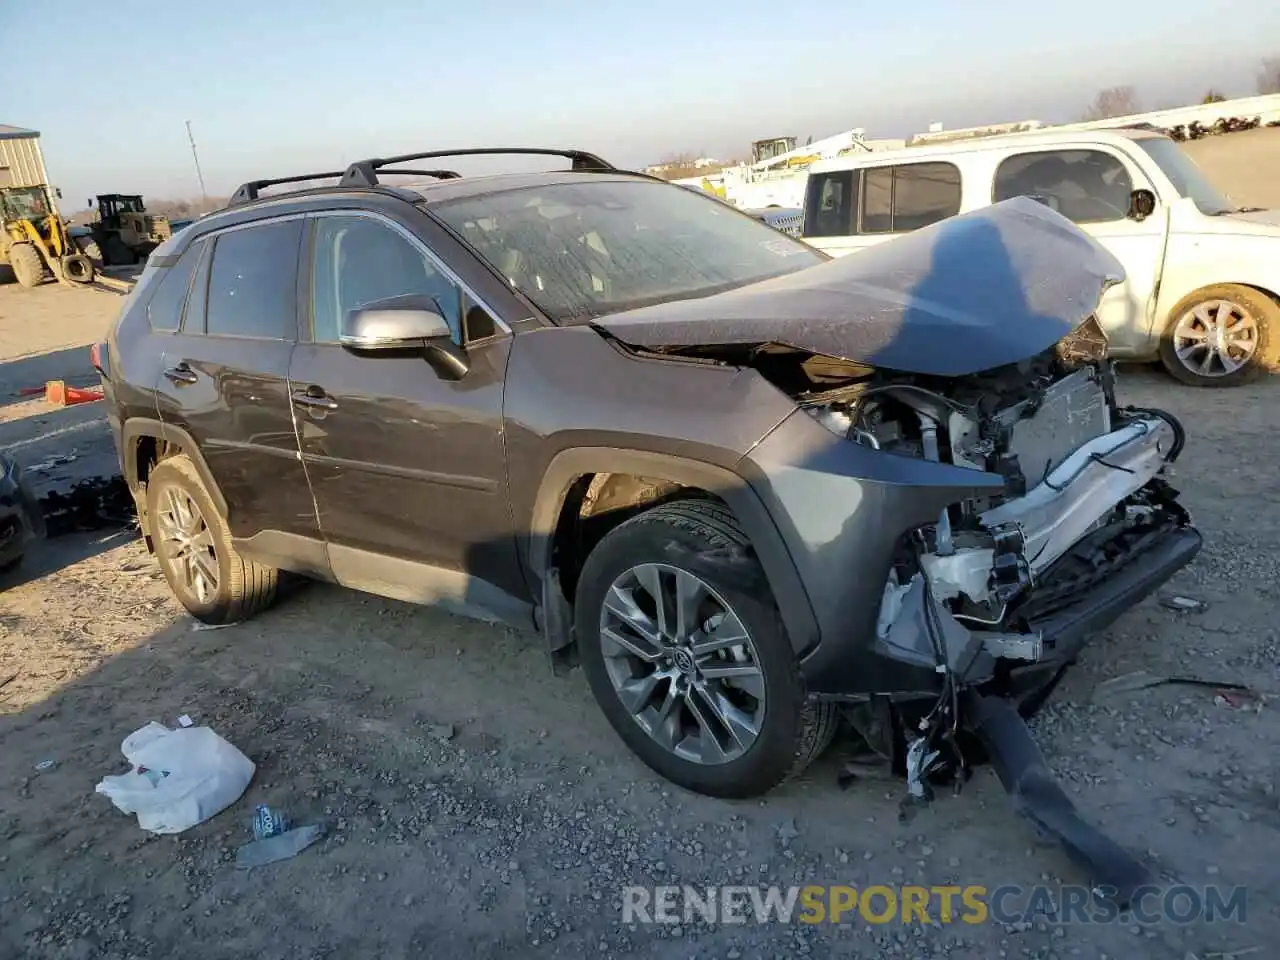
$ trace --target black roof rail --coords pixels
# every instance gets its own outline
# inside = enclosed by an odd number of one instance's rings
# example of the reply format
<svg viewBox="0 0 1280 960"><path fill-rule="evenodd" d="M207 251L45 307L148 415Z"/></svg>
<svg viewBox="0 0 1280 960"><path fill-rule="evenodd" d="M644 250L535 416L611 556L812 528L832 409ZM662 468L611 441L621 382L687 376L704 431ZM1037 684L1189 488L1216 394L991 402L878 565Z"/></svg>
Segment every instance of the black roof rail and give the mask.
<svg viewBox="0 0 1280 960"><path fill-rule="evenodd" d="M259 198L260 190L266 187L284 184L304 182L317 179L334 178L340 178L345 175L341 172L320 172L288 177L250 181L239 186L228 202L227 207L234 206L255 201Z"/></svg>
<svg viewBox="0 0 1280 960"><path fill-rule="evenodd" d="M385 169L380 172L383 174L408 175L425 176L440 179L456 179L461 178L461 174L455 171L443 169L423 170L397 168L395 169Z"/></svg>
<svg viewBox="0 0 1280 960"><path fill-rule="evenodd" d="M379 185L378 170L393 164L422 159L464 156L513 155L558 156L571 160L573 171L611 171L617 168L595 155L584 151L568 149L495 147L433 151L382 158L373 158L352 163L342 176L341 185L371 187Z"/></svg>

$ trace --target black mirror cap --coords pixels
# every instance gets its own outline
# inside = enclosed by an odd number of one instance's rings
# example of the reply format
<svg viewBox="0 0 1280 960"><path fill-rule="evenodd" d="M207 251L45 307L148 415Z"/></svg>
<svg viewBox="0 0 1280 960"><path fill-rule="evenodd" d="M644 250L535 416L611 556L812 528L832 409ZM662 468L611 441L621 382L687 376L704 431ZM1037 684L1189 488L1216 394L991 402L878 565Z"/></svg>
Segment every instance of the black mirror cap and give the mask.
<svg viewBox="0 0 1280 960"><path fill-rule="evenodd" d="M1140 221L1152 215L1156 208L1156 197L1152 190L1139 188L1132 191L1130 198L1129 218Z"/></svg>

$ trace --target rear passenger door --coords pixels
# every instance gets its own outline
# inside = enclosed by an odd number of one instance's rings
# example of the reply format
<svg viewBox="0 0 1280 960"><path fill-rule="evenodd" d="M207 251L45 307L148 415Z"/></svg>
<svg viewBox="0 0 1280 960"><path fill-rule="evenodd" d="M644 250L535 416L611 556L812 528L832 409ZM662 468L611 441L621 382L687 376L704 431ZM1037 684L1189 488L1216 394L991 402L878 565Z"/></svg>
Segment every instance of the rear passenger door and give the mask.
<svg viewBox="0 0 1280 960"><path fill-rule="evenodd" d="M805 205L804 238L831 255L844 255L957 215L961 211L962 195L961 175L958 166L946 161L924 161L850 170L828 171L809 175Z"/></svg>
<svg viewBox="0 0 1280 960"><path fill-rule="evenodd" d="M304 220L298 217L232 227L196 241L202 248L179 328L164 351L158 397L159 414L166 423L180 427L194 438L226 502L231 535L244 542L239 548L258 559L316 575L327 575L327 561L310 492L297 445L288 380L289 363L296 343L298 324L297 276Z"/></svg>

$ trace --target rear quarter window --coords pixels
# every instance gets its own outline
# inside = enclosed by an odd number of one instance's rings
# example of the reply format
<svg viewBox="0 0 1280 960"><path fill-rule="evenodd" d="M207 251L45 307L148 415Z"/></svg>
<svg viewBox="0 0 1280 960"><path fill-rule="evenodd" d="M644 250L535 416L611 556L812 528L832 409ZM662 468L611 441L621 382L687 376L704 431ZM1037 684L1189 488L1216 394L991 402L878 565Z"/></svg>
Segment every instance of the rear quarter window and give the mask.
<svg viewBox="0 0 1280 960"><path fill-rule="evenodd" d="M183 309L195 270L199 260L202 244L196 244L189 247L172 266L155 268L158 285L148 302L146 310L149 323L153 331L170 333L177 332L181 326Z"/></svg>

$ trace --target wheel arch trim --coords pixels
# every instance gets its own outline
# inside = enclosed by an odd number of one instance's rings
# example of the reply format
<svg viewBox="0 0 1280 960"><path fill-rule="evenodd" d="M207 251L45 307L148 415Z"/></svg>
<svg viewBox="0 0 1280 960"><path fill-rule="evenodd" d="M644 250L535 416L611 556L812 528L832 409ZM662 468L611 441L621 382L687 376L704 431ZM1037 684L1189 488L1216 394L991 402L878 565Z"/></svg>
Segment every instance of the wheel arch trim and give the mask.
<svg viewBox="0 0 1280 960"><path fill-rule="evenodd" d="M126 483L131 491L136 491L139 482L137 466L137 445L140 440L146 438L166 441L182 448L183 453L189 457L221 517L226 520L228 513L227 503L211 473L196 441L188 432L177 426L156 419L134 417L125 421L121 430L122 463Z"/></svg>
<svg viewBox="0 0 1280 960"><path fill-rule="evenodd" d="M701 489L720 497L733 512L756 553L775 597L793 649L799 655L816 644L819 638L817 622L808 594L781 534L758 495L741 476L724 467L669 454L601 446L569 448L558 453L549 463L537 492L530 521L528 548L526 558L536 597L539 593L536 583L544 583L553 565L552 553L555 531L571 487L584 475L601 473L626 474L650 477Z"/></svg>

